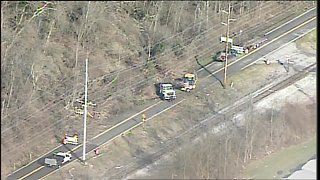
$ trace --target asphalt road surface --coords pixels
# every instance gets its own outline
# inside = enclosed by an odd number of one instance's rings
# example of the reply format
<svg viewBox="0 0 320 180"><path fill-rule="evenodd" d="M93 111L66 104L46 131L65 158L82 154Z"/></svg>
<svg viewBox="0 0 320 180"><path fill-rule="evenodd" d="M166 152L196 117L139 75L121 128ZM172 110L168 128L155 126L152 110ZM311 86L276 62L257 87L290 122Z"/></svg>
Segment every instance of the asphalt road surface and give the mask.
<svg viewBox="0 0 320 180"><path fill-rule="evenodd" d="M284 44L290 42L303 34L316 27L316 8L297 18L296 18L266 34L268 38L268 42L264 45L245 56L237 59L234 58L229 61L228 74L238 73L242 68L251 64L264 55L275 50ZM19 169L7 177L7 179L40 179L59 169L44 166L44 157L52 157L53 152L63 151L64 152L71 151L73 156L73 160L82 158L82 146L81 144L77 146L73 145L61 145L50 152L27 165ZM133 116L129 117L105 131L91 140L88 140L86 148L86 153L89 153L99 146L114 139L130 129L141 124L141 111ZM215 62L207 66L198 70L198 82L197 86L203 87L213 83L222 83L223 79L223 62ZM171 102L163 101L158 101L153 105L147 108L144 113L146 114L147 120L150 120L157 115L169 109L185 100L184 98L187 93L183 92L177 91L177 99Z"/></svg>

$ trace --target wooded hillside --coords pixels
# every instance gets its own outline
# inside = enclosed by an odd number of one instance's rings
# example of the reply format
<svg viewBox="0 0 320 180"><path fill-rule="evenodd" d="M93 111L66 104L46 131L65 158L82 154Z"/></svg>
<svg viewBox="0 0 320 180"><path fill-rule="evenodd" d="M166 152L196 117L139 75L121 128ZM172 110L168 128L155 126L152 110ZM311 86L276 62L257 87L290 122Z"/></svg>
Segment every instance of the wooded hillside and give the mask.
<svg viewBox="0 0 320 180"><path fill-rule="evenodd" d="M225 27L219 23L226 20L226 15L220 11L227 9L227 1L136 1L132 2L116 1L69 2L59 1L1 1L1 8L1 159L2 176L13 170L12 164L17 162L17 167L30 162L29 157L32 151L33 159L59 144L57 140L62 137L64 133L82 133L82 116L75 115L74 110L76 99L83 99L84 89L84 59L89 58L89 100L97 104L97 110L102 118L89 121L89 138L93 136L110 124L107 118L133 107L143 99L149 99L155 96L154 88L148 86L157 80L170 79L180 75L183 71L192 70L195 64L194 55L209 56L220 49L219 37L225 35ZM283 20L300 11L315 6L315 2L267 1L233 1L231 17L238 19L229 30L234 36L238 35L240 30L244 33L236 40L241 43L258 35L267 28L261 25L273 24L276 19Z"/></svg>

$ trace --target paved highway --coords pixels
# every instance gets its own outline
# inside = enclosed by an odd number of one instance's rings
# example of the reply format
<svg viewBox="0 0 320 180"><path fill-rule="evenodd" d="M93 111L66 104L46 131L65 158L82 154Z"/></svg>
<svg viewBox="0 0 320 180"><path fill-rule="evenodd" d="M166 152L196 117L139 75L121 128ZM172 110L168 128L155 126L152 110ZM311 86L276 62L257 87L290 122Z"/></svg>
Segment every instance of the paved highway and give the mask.
<svg viewBox="0 0 320 180"><path fill-rule="evenodd" d="M310 11L289 22L267 34L269 41L258 49L243 57L229 61L228 74L236 73L242 70L240 69L247 66L266 54L273 51L282 45L293 40L312 29L316 28L316 9ZM82 145L76 146L70 145L62 146L62 145L22 168L19 169L7 177L7 179L39 179L48 175L57 170L57 169L44 166L44 157L52 156L53 152L60 151L66 152L67 151L72 151L73 157L81 159L82 155ZM100 134L87 142L86 153L89 153L97 147L110 141L119 136L123 133L141 124L141 111L129 117ZM209 84L216 83L223 80L223 68L222 70L223 63L214 63L198 70L199 81L198 86L202 86L204 87ZM151 120L152 118L184 101L185 93L178 91L176 100L172 102L162 101L158 101L153 105L144 110L144 112L148 118L147 120Z"/></svg>

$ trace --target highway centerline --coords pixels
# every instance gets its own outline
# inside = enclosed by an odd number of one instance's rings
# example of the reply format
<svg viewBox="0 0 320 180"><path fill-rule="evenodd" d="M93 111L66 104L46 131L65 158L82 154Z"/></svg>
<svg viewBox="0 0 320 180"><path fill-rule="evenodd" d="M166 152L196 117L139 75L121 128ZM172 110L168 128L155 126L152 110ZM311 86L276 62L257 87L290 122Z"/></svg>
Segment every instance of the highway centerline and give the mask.
<svg viewBox="0 0 320 180"><path fill-rule="evenodd" d="M96 138L109 131L126 122L133 118L134 117L140 114L145 111L146 111L159 104L164 101L158 101L158 102L147 108L143 110L142 110L139 112L133 115L117 124L113 126L99 134L92 138L91 140L94 140Z"/></svg>
<svg viewBox="0 0 320 180"><path fill-rule="evenodd" d="M261 46L257 49L254 50L234 61L230 63L229 63L227 67L228 67L237 62L250 55L251 54L260 50L264 47L277 40L284 36L301 27L305 25L315 19L317 18L315 17L312 18L307 21L306 21L298 26L297 26L289 31L288 31L274 39ZM215 74L220 71L224 69L224 67L223 67L219 69L209 75L206 76L205 78L206 78L213 75L214 74Z"/></svg>
<svg viewBox="0 0 320 180"><path fill-rule="evenodd" d="M261 48L256 49L231 63L227 66L229 66L241 60L251 54L259 50L274 41L277 40L285 35L302 26L308 22L304 22L304 23L285 33L281 35L267 43L260 47ZM91 139L92 140L109 131L126 122L135 116L136 116L144 111L145 111L159 104L164 101L160 101L155 104L141 111L121 122L115 125L101 133ZM213 74L215 74L223 69L224 68L220 68L220 69L201 79L204 79L212 75ZM29 165L22 167L11 174L13 174L18 171L28 166ZM72 149L72 151L80 147L82 147L82 145L80 145ZM43 158L44 155L33 161L33 162L42 158ZM61 147L63 145L61 145L59 146L53 150L53 151ZM46 166L41 166L41 167L37 169L38 170ZM200 68L202 69L197 70L197 72L201 70L205 68ZM33 170L31 174L35 172L36 170ZM205 67L212 65L213 64L210 64ZM45 154L52 152L52 150L49 152ZM310 20L317 18L315 17ZM184 101L185 99L181 100ZM51 174L50 172L48 175ZM25 175L23 178L26 177ZM108 141L109 142L112 140ZM70 163L66 164L67 165ZM179 101L178 103L180 103ZM150 117L149 119L151 119ZM31 164L32 162L31 163L28 164ZM62 167L64 167L63 165ZM53 172L55 172L54 170ZM45 175L44 177L46 177Z"/></svg>
<svg viewBox="0 0 320 180"><path fill-rule="evenodd" d="M295 41L298 39L299 39L309 33L315 29L317 29L315 28L317 27L313 28L309 30L301 35L286 43L282 45L276 49L272 51L265 55L263 56L267 56L275 51L276 51L282 48ZM256 60L242 68L240 69L242 70L246 68L247 68L255 63L261 59L262 58L260 58Z"/></svg>
<svg viewBox="0 0 320 180"><path fill-rule="evenodd" d="M284 23L281 25L264 34L266 36L275 31L278 29L279 29L284 26L293 21L306 14L315 9L317 8L315 7L305 12L294 18L289 21L288 21L285 23Z"/></svg>
<svg viewBox="0 0 320 180"><path fill-rule="evenodd" d="M284 33L276 38L265 44L258 49L255 50L249 53L233 62L228 65L230 66L235 63L241 60L251 54L256 52L266 46L272 43L286 35L301 27L315 19L317 17L314 17L297 26L289 31L285 33ZM142 124L144 122L141 122L139 123L125 131L123 133L125 133L132 129L133 129ZM99 146L101 146L113 140L121 135L122 133L121 133L110 140L106 142L101 145ZM224 68L220 68L220 69L212 73L215 74L223 69ZM161 111L150 118L150 119L156 116L161 113L163 112ZM172 108L174 106L171 106L162 111L165 111ZM174 105L178 105L177 104L180 103L186 99L184 99ZM203 78L202 79L202 80L210 76L211 76L211 74ZM274 49L272 52L275 51Z"/></svg>
<svg viewBox="0 0 320 180"><path fill-rule="evenodd" d="M176 106L186 100L187 99L183 99L174 104L157 113L146 119L148 121L162 113ZM112 141L122 135L122 134L127 132L137 127L143 123L144 122L139 122L139 123L117 135L109 140L98 146L102 146ZM42 177L41 178L41 179L44 178L57 171L58 170L55 170L46 175ZM71 162L61 167L60 169L69 165L70 163L71 165ZM92 152L92 150L85 153L87 154L91 152Z"/></svg>

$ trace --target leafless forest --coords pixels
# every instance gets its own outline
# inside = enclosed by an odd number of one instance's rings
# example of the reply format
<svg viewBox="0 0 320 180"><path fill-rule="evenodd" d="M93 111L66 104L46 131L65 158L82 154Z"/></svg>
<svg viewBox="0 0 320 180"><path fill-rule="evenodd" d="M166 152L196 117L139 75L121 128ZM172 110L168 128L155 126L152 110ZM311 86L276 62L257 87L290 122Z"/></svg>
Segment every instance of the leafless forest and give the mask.
<svg viewBox="0 0 320 180"><path fill-rule="evenodd" d="M247 120L243 126L234 126L226 131L218 133L214 136L208 134L195 142L186 144L181 148L182 150L175 154L172 161L166 164L168 166L145 178L168 178L173 177L179 179L227 179L240 178L239 175L250 160L259 159L288 146L302 142L306 139L314 136L316 132L316 103L303 103L297 104L287 103L280 109L267 109L258 113L253 110L251 105L248 106L248 110L243 117Z"/></svg>
<svg viewBox="0 0 320 180"><path fill-rule="evenodd" d="M92 119L88 124L92 136L109 124L108 118L127 109L131 108L142 100L151 99L155 94L154 89L148 85L156 80L174 77L184 71L192 68L195 64L193 59L194 55L206 56L211 54L221 47L217 39L225 33L225 27L219 23L227 17L221 11L226 9L228 1L143 1L127 2L123 1L107 2L94 1L90 2L30 1L1 1L1 159L2 176L13 170L13 163L18 168L58 145L57 139L67 132L81 134L81 116L75 114L76 100L83 98L84 90L84 59L89 58L89 100L97 104L96 111L101 118ZM240 29L244 31L239 42L250 39L266 28L261 25L271 23L274 18L280 17L284 19L291 14L302 9L315 6L314 2L268 1L234 1L232 5L232 16L237 19L230 30L236 36Z"/></svg>

